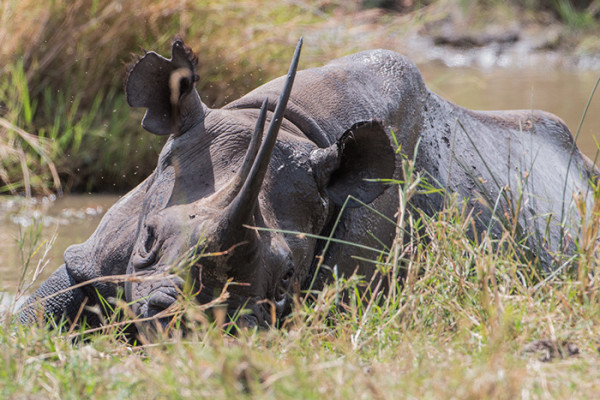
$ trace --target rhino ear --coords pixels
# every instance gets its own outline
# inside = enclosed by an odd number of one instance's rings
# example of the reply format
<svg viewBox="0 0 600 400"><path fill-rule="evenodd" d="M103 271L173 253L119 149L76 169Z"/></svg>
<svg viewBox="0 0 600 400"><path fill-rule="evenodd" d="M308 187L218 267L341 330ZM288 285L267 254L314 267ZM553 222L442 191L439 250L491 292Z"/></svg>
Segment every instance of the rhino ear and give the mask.
<svg viewBox="0 0 600 400"><path fill-rule="evenodd" d="M159 135L169 135L177 125L178 103L181 98L192 91L194 83L198 80L195 70L197 59L191 50L180 40L176 38L172 47L172 56L170 60L163 57L154 52L148 52L137 62L129 70L125 87L127 101L130 106L148 108L142 122L142 126L152 133Z"/></svg>
<svg viewBox="0 0 600 400"><path fill-rule="evenodd" d="M387 187L384 183L369 181L373 179L391 179L394 175L396 159L394 149L381 123L377 121L367 121L355 124L343 134L336 144L324 149L318 149L311 154L311 162L318 183L329 198L336 204L341 206L350 195L365 203L369 203L376 199ZM360 205L356 201L350 200L347 205L352 208Z"/></svg>

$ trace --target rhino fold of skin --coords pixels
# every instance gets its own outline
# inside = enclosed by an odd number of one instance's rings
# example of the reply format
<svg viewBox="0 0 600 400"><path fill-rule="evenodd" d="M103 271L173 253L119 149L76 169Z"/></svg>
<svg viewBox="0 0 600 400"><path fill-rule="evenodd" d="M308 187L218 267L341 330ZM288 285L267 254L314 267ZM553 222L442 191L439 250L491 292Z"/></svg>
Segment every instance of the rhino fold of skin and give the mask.
<svg viewBox="0 0 600 400"><path fill-rule="evenodd" d="M570 131L556 116L539 111L478 112L461 108L428 91L416 66L402 55L386 50L366 51L332 61L323 67L299 71L271 81L219 110L206 107L195 89L197 57L178 39L173 44L171 60L150 51L130 69L125 91L129 105L148 109L141 125L152 133L170 136L161 153L154 173L111 207L87 242L67 248L63 264L26 302L20 314L22 323L33 323L40 318L73 320L83 304L99 304L99 297L114 298L121 287L136 316L151 318L165 310L179 297L185 278L191 281L201 303L211 300L229 279L247 284L229 287L228 311L233 312L242 306L251 311L242 317L249 325L271 325L271 307L275 306L277 318L287 313L292 288L305 288L314 280L315 268L324 243L314 237L282 233L286 230L328 236L344 201L350 194L393 220L399 203L397 186L365 180L374 178L401 179L402 158L415 158L417 168L432 182L474 208L476 219L474 234L490 229L497 234L501 226L491 209L507 210L520 189L523 194L523 209L518 221L530 240L540 240L531 250L548 270L555 267L553 252L570 249L567 232L577 230L580 219L572 210L573 193L580 193L591 204L590 181L599 172L574 144ZM351 200L333 233L333 238L377 248L391 244L397 227ZM359 260L376 258L377 253L332 242L324 256L323 266L337 266L338 273L348 275L356 271L368 279L374 274L373 264ZM217 255L202 258L181 277L170 270L180 257L192 248ZM443 208L444 194L418 195L413 204L431 215ZM129 274L146 278L125 283L97 281L44 300L46 296L95 278ZM284 86L293 84L283 118L273 116ZM265 125L282 124L263 140L261 126ZM85 310L83 316L98 324L98 318ZM318 285L328 280L327 272L316 279ZM271 147L266 142L277 138Z"/></svg>

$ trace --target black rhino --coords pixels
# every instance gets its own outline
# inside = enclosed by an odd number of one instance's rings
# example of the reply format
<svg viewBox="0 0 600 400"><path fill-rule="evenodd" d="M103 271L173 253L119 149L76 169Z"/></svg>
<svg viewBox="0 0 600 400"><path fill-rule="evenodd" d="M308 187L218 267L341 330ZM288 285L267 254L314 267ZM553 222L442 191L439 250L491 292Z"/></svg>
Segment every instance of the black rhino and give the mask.
<svg viewBox="0 0 600 400"><path fill-rule="evenodd" d="M42 314L49 318L75 318L83 303L98 304L100 296L112 298L121 286L135 314L146 319L156 316L176 301L185 281L169 269L192 248L214 255L201 258L186 271L200 301L208 301L230 280L246 284L229 286L229 311L244 307L250 311L241 318L249 325L271 325L272 306L278 319L287 312L291 287L305 288L312 282L324 242L314 236L330 236L377 249L392 242L397 227L359 204L364 202L391 219L398 210L398 188L375 179L401 179L402 157L415 158L417 168L439 187L458 194L478 215L476 231L500 230L494 210L505 210L519 189L524 197L519 223L532 240L539 240L535 255L546 268L553 268L552 252L569 247L568 229L577 229L578 217L573 211L571 194L580 193L591 203L591 179L599 172L577 148L567 127L556 116L540 111L479 112L461 108L428 91L416 66L404 56L388 50L365 51L332 61L323 67L296 72L301 44L297 47L288 75L274 80L220 109L208 109L195 89L197 57L181 40L174 40L171 60L149 51L130 70L125 87L128 104L148 109L141 125L153 134L170 136L159 157L154 173L109 209L93 235L85 242L66 249L64 263L29 299L20 313L21 322L32 323ZM324 265L337 265L338 273L372 275L375 267L352 256L372 259L377 255L362 248L332 242L323 258ZM441 194L417 196L413 204L431 215L442 208L445 200ZM137 279L123 284L101 278L124 274L157 279ZM336 225L335 220L349 195L352 199ZM73 289L67 288L91 280L96 281ZM93 324L95 315L83 312ZM486 198L489 204L474 200L478 197ZM265 123L270 127L262 140ZM306 232L300 235L285 232Z"/></svg>

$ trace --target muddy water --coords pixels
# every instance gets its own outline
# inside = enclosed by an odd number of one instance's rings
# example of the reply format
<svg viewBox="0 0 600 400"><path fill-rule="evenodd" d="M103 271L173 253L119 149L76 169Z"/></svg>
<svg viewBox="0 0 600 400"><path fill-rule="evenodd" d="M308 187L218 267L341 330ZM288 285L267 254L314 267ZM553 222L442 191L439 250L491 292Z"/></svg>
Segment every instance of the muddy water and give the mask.
<svg viewBox="0 0 600 400"><path fill-rule="evenodd" d="M597 72L569 70L521 69L500 69L452 68L433 62L419 66L428 86L438 94L460 105L474 109L543 109L559 115L575 134L584 109L598 76ZM0 197L0 298L3 292L14 292L19 278L22 252L17 244L17 238L28 235L31 221L37 221L42 227L42 241L50 239L56 231L56 240L47 256L48 266L42 277L46 276L62 263L62 254L69 245L82 242L90 236L104 213L117 200L118 196L86 195L73 195L45 204L41 200L33 207ZM595 138L600 128L600 93L592 103L578 139L579 146L592 159L596 151ZM43 244L33 259L32 268L36 267L39 256L44 250Z"/></svg>
<svg viewBox="0 0 600 400"><path fill-rule="evenodd" d="M112 204L118 200L118 196L110 195L70 195L56 200L45 198L30 202L17 198L0 197L0 298L3 292L11 293L15 291L22 272L22 266L27 258L31 257L27 282L33 273L41 260L48 262L39 279L45 278L62 263L62 256L65 250L69 245L84 242L93 232L102 216ZM38 231L40 237L36 240L32 240Z"/></svg>

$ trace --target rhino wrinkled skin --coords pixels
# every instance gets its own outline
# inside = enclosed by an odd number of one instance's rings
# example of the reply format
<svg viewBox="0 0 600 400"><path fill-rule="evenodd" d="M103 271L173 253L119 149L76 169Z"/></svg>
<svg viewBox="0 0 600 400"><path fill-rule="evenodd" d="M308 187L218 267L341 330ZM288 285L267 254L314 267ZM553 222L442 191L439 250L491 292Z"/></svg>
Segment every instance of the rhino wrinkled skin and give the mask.
<svg viewBox="0 0 600 400"><path fill-rule="evenodd" d="M91 324L100 324L98 316L81 307L99 304L99 297L113 298L121 287L134 313L142 318L153 317L174 303L188 278L201 302L209 301L230 280L246 284L229 286L228 310L232 313L241 306L251 311L242 317L250 325L271 325L271 306L279 318L288 311L291 290L306 289L313 280L324 243L313 236L283 233L289 231L329 236L346 197L351 195L393 220L399 206L398 187L364 179L401 179L402 158L415 159L417 168L433 183L464 200L477 216L475 232L500 232L500 223L492 215L490 204L503 211L518 192L523 194L523 206L519 221L532 240L540 240L534 254L548 270L556 266L552 252L571 248L566 230L577 231L579 220L572 207L574 192L591 202L590 179L599 173L588 159L579 152L567 127L556 116L540 111L479 112L461 108L428 91L416 66L402 55L386 50L365 51L332 61L323 67L299 71L272 81L218 110L204 106L193 84L197 81L195 56L179 39L173 43L171 60L150 51L130 69L125 89L129 105L148 109L141 125L153 134L170 135L159 156L156 171L109 209L93 235L84 243L67 248L63 264L29 299L19 315L22 323L34 323L42 314L48 319L74 319L81 310ZM333 233L334 238L378 248L392 243L397 227L356 202L350 201ZM358 273L369 278L374 272L374 265L351 256L374 259L377 253L332 242L323 258L323 266L336 266L340 274ZM441 209L445 201L442 193L417 196L412 203L430 215ZM193 248L211 256L200 258L184 275L171 273L172 266ZM271 135L273 146L261 142L264 118L268 127L274 118L282 126ZM125 282L101 278L115 275L156 277ZM280 102L285 106L284 120L272 113ZM285 86L292 90L287 103L280 98ZM96 278L93 282L71 290L64 289ZM318 286L328 279L326 273L316 281Z"/></svg>

